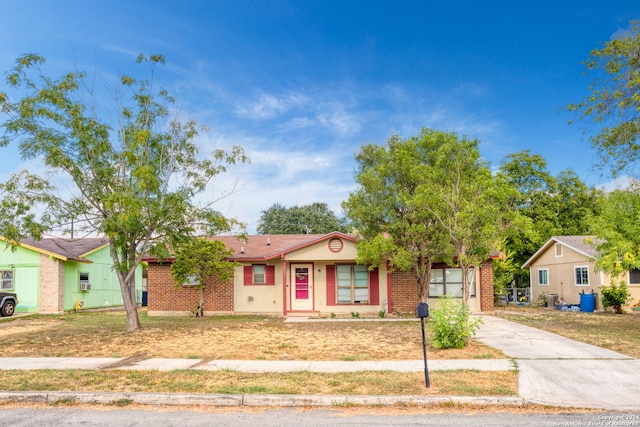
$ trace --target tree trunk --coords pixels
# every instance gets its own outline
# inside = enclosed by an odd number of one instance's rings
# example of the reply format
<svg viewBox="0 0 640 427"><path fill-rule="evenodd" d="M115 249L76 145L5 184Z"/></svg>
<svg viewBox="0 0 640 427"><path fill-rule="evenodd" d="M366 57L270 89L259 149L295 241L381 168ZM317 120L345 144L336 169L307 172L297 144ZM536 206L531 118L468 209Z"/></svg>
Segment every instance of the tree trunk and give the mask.
<svg viewBox="0 0 640 427"><path fill-rule="evenodd" d="M200 302L196 312L196 317L204 317L204 313L205 295L205 289L204 287L200 289Z"/></svg>
<svg viewBox="0 0 640 427"><path fill-rule="evenodd" d="M465 263L460 263L461 270L462 276L463 298L463 302L465 306L468 306L468 302L470 297L470 286L468 278L469 274L469 266Z"/></svg>
<svg viewBox="0 0 640 427"><path fill-rule="evenodd" d="M423 258L416 263L414 272L416 276L418 290L419 302L427 303L428 298L429 294L429 287L431 275L432 260L429 258Z"/></svg>
<svg viewBox="0 0 640 427"><path fill-rule="evenodd" d="M125 274L119 275L120 282L127 321L127 325L126 332L135 332L140 330L141 326L137 309L135 282L135 272L128 281Z"/></svg>
<svg viewBox="0 0 640 427"><path fill-rule="evenodd" d="M127 320L126 332L135 332L140 330L141 328L137 307L135 283L136 276L135 272L137 264L133 263L129 263L126 265L132 265L127 272L120 271L120 266L122 265L118 256L118 251L111 242L111 252L112 258L119 282ZM135 261L135 252L132 252L129 256L133 255Z"/></svg>

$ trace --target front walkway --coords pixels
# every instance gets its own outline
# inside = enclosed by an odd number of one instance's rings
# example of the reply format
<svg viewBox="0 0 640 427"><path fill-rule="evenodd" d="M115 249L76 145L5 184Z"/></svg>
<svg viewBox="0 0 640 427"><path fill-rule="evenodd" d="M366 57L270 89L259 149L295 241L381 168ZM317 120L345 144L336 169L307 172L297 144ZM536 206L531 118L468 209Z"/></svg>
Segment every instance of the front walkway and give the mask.
<svg viewBox="0 0 640 427"><path fill-rule="evenodd" d="M492 316L483 315L483 323L475 338L485 344L502 351L506 355L514 358L519 370L519 395L529 402L557 406L595 408L622 410L640 410L640 360L636 359L605 349L562 337L556 334L550 333Z"/></svg>

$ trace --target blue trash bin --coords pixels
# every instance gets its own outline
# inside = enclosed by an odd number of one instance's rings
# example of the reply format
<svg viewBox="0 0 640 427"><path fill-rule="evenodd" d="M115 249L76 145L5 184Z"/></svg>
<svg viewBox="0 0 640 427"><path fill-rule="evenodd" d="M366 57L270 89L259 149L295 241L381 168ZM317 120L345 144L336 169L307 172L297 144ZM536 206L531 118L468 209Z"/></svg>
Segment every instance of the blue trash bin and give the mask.
<svg viewBox="0 0 640 427"><path fill-rule="evenodd" d="M580 311L585 312L594 312L595 310L595 295L592 293L581 293L580 296Z"/></svg>

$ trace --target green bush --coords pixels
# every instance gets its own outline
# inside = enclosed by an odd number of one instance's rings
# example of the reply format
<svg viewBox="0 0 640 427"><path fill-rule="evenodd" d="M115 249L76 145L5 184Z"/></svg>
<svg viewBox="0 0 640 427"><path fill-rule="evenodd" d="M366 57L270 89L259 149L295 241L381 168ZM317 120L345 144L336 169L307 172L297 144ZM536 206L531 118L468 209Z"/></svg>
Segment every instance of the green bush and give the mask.
<svg viewBox="0 0 640 427"><path fill-rule="evenodd" d="M444 297L439 301L439 305L431 311L430 321L431 329L433 333L432 346L437 349L464 348L467 344L470 337L474 336L482 321L480 318L471 319L469 307L465 305L460 301L456 301L448 297Z"/></svg>
<svg viewBox="0 0 640 427"><path fill-rule="evenodd" d="M619 286L613 283L609 286L601 286L601 298L604 308L612 307L617 314L623 314L624 312L622 306L630 302L631 296L624 281L622 281Z"/></svg>

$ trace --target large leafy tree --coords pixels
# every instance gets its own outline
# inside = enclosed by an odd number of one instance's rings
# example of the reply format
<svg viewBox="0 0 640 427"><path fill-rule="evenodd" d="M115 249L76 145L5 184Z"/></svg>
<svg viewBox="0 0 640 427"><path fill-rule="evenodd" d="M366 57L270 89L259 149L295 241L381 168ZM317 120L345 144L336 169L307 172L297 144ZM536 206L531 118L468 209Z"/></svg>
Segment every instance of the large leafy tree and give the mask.
<svg viewBox="0 0 640 427"><path fill-rule="evenodd" d="M600 215L592 217L592 232L597 238L593 243L599 251L600 255L595 264L600 270L610 273L616 279L629 270L640 268L640 185L637 181L627 190L616 190L609 193L604 201Z"/></svg>
<svg viewBox="0 0 640 427"><path fill-rule="evenodd" d="M213 209L210 204L196 205L193 197L205 190L209 181L235 162L247 160L241 147L234 147L229 151L218 150L207 156L200 156L195 140L201 128L195 121L182 122L170 116L174 99L162 88L155 88L153 77L156 65L166 62L162 55L139 56L138 64L147 64L152 78L139 80L130 76L123 76L113 93L118 120L115 128L100 118L91 84L84 73L69 73L58 79L49 78L41 68L46 60L38 55L29 54L19 58L7 78L8 86L22 95L14 102L7 93L0 93L0 107L7 118L3 125L2 146L18 140L23 159L38 159L50 170L61 173L75 184L76 192L64 197L57 196L41 184L27 188L24 179L11 179L23 200L39 199L40 218L47 221L38 222L33 209L15 208L12 219L22 227L5 227L1 231L15 240L29 233L37 237L51 225L74 219L76 227L80 224L88 231L103 233L109 238L112 257L120 285L127 317L127 331L140 330L135 291L135 271L146 251L163 258L171 248L177 248L196 232L214 233L230 229L234 222Z"/></svg>
<svg viewBox="0 0 640 427"><path fill-rule="evenodd" d="M209 240L201 238L195 238L181 246L176 252L176 258L171 267L171 273L177 289L186 283L200 290L200 300L195 312L195 317L203 317L205 306L205 291L208 286L212 286L216 283L225 283L233 278L235 266L239 264L229 260L233 253L233 249L228 249L224 243L218 240Z"/></svg>
<svg viewBox="0 0 640 427"><path fill-rule="evenodd" d="M358 244L358 261L373 266L386 259L393 270L412 272L416 278L418 298L422 302L426 302L433 263L453 256L454 249L450 244L448 232L440 224L438 218L428 206L438 202L425 195L436 193L440 186L432 169L436 164L438 147L447 144L453 135L424 128L419 135L404 140L396 135L391 137L385 146L372 144L364 145L356 155L358 166L356 178L358 187L342 205L360 237Z"/></svg>
<svg viewBox="0 0 640 427"><path fill-rule="evenodd" d="M609 273L613 279L610 286L601 288L602 300L605 307L612 306L616 313L623 313L622 307L629 302L631 296L626 286L624 278L627 272L636 269L640 269L640 184L635 180L628 189L614 191L606 195L600 215L592 218L592 230L596 238L592 243L598 250L599 255L596 261L596 269Z"/></svg>
<svg viewBox="0 0 640 427"><path fill-rule="evenodd" d="M597 151L601 160L601 166L608 166L613 176L628 172L637 177L637 172L634 168L640 158L640 39L640 21L632 21L628 30L592 51L585 63L587 75L594 78L588 88L590 93L580 102L568 105L568 109L577 112L580 118L595 122L595 133L589 136L592 145Z"/></svg>
<svg viewBox="0 0 640 427"><path fill-rule="evenodd" d="M501 240L513 221L515 214L511 205L515 192L503 175L493 175L486 164L481 161L477 141L459 137L453 133L445 134L442 143L434 154L434 163L430 171L434 185L421 186L419 190L424 191L424 208L437 219L436 227L441 227L448 235L449 244L453 249L445 261L451 265L459 265L462 271L463 289L463 302L468 303L471 288L470 273L472 267L477 267L489 258L492 252L497 249Z"/></svg>
<svg viewBox="0 0 640 427"><path fill-rule="evenodd" d="M503 242L503 251L510 256L509 262L498 264L497 271L505 281L518 285L528 283L528 274L519 267L553 235L580 235L588 233L591 218L599 212L601 194L595 189L584 184L571 169L563 171L555 177L548 171L546 161L543 157L526 150L506 156L499 171L516 191L513 202L519 214L516 227L512 227ZM509 274L503 274L502 267L509 270Z"/></svg>
<svg viewBox="0 0 640 427"><path fill-rule="evenodd" d="M344 221L337 217L333 211L331 211L326 203L315 203L308 205L301 206L285 207L278 203L276 203L264 211L262 211L257 230L258 234L323 234L338 231L347 232L347 227Z"/></svg>

